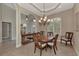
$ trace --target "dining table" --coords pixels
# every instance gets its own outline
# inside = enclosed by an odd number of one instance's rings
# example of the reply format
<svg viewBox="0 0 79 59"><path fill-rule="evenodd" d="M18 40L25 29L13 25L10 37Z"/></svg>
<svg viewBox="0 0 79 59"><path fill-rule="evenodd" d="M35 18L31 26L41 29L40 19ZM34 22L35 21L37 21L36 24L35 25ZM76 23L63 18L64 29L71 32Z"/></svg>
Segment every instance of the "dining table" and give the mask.
<svg viewBox="0 0 79 59"><path fill-rule="evenodd" d="M42 40L40 41L42 44L46 44L46 50L47 52L47 48L51 48L49 44L48 45L49 42L53 43L54 38L53 40L54 36L42 36Z"/></svg>
<svg viewBox="0 0 79 59"><path fill-rule="evenodd" d="M53 39L55 37L53 36L42 36L42 38L41 42L46 42L47 43Z"/></svg>

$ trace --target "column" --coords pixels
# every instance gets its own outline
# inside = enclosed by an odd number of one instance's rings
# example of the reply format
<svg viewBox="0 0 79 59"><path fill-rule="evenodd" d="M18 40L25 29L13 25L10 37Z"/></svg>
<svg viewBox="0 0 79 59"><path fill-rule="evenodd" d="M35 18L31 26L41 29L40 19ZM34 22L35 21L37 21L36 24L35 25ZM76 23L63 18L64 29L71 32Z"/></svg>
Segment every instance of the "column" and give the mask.
<svg viewBox="0 0 79 59"><path fill-rule="evenodd" d="M21 29L21 19L20 8L18 4L16 4L16 46L17 48L21 46L21 31L20 33Z"/></svg>
<svg viewBox="0 0 79 59"><path fill-rule="evenodd" d="M0 17L0 43L2 43L2 22Z"/></svg>
<svg viewBox="0 0 79 59"><path fill-rule="evenodd" d="M0 43L2 43L2 4L0 4Z"/></svg>

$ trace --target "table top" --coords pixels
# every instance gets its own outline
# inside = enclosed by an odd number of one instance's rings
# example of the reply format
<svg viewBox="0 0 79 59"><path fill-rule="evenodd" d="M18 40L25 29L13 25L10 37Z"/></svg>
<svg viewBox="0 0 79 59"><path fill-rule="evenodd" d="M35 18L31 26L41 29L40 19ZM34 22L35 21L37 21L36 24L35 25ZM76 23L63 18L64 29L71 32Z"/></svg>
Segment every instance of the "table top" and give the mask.
<svg viewBox="0 0 79 59"><path fill-rule="evenodd" d="M49 41L54 37L52 36L48 36L50 37L46 36L43 36L42 41L45 42Z"/></svg>

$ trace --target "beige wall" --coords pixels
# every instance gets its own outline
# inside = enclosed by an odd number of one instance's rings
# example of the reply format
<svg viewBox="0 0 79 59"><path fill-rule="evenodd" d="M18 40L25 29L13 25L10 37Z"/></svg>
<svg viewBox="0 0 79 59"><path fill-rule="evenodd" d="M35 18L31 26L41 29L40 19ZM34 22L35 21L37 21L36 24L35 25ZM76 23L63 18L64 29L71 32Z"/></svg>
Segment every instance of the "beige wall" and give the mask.
<svg viewBox="0 0 79 59"><path fill-rule="evenodd" d="M60 17L62 19L61 26L61 35L64 35L66 33L64 32L71 31L73 32L75 30L74 27L74 10L72 9L70 9L65 11L55 14L47 16L49 17L47 18L51 19L55 17ZM40 26L38 23L38 31L42 31L42 30L46 31L47 25L45 26ZM38 16L38 21L40 19Z"/></svg>
<svg viewBox="0 0 79 59"><path fill-rule="evenodd" d="M54 18L54 17L61 17L62 20L62 25L61 25L62 34L64 34L66 31L73 31L74 32L73 46L74 46L75 51L76 51L77 55L79 55L79 30L76 29L79 29L79 18L77 18L77 16L79 17L79 14L78 13L79 13L79 4L75 4L75 6L71 9L63 12L61 12L57 14L54 14L54 15L50 15L49 18ZM78 14L78 15L77 15Z"/></svg>
<svg viewBox="0 0 79 59"><path fill-rule="evenodd" d="M75 6L74 6L74 33L75 35L74 35L74 48L77 54L79 55L79 30L76 29L79 29L78 27L79 27L79 18L77 18L77 16L79 17L79 4L75 4ZM78 15L77 15L78 14Z"/></svg>
<svg viewBox="0 0 79 59"><path fill-rule="evenodd" d="M0 43L2 40L2 30L1 27L2 29L1 18L1 3L0 5Z"/></svg>
<svg viewBox="0 0 79 59"><path fill-rule="evenodd" d="M1 18L1 3L0 5L0 20Z"/></svg>
<svg viewBox="0 0 79 59"><path fill-rule="evenodd" d="M15 19L16 21L16 14L15 10L14 10L9 7L5 5L1 4L1 8L0 8L2 15L1 13L2 19L0 19L0 31L1 33L0 34L2 38L2 29L1 25L2 27L2 22L11 22L12 24L12 40L14 40L16 36L16 34L15 29L16 31L15 26L16 26L15 23L16 25ZM0 38L0 40L1 40L1 39Z"/></svg>
<svg viewBox="0 0 79 59"><path fill-rule="evenodd" d="M50 15L49 18L51 19L55 17L60 17L62 19L61 26L61 30L62 36L65 32L69 31L73 31L74 30L73 27L73 9L70 9L65 11L52 15Z"/></svg>

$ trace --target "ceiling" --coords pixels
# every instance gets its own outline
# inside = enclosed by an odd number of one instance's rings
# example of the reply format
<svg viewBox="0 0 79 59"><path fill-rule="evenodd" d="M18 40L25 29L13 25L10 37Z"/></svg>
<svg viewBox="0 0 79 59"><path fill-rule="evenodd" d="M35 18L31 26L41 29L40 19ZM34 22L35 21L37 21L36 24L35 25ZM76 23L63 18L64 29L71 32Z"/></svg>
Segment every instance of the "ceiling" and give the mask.
<svg viewBox="0 0 79 59"><path fill-rule="evenodd" d="M44 9L43 5L45 5L45 11L47 11L53 9L58 5L60 4L54 3L40 3L42 4L38 3L32 3L34 4L30 4L32 5L40 11L43 11Z"/></svg>
<svg viewBox="0 0 79 59"><path fill-rule="evenodd" d="M41 12L44 11L43 4L45 4L45 14L48 15L54 14L60 12L67 10L72 8L74 4L72 3L20 3L19 5L24 8L31 11L32 12L40 16L44 13Z"/></svg>
<svg viewBox="0 0 79 59"><path fill-rule="evenodd" d="M43 5L45 5L45 13L47 15L55 14L55 13L61 12L72 8L75 5L73 3L20 3L18 5L19 5L24 8L23 8L28 10L36 14L36 15L42 16L43 15L43 12L42 11L44 11ZM8 4L5 5L9 5L10 7L13 6L13 4L12 5L8 3ZM10 5L11 5L11 6ZM13 8L13 7L12 8Z"/></svg>

